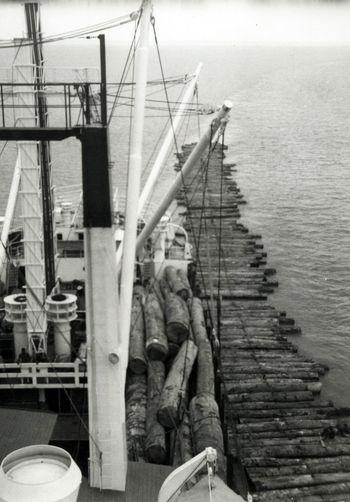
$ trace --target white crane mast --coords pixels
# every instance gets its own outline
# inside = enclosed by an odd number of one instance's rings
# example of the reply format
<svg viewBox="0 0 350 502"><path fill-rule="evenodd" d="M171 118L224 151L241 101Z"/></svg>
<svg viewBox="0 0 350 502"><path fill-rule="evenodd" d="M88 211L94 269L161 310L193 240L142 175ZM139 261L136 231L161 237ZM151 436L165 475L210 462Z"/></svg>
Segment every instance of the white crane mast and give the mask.
<svg viewBox="0 0 350 502"><path fill-rule="evenodd" d="M152 5L150 0L144 0L142 7L142 15L140 27L140 40L136 51L135 88L135 108L131 131L130 158L128 173L127 196L125 220L125 231L123 245L124 252L122 258L120 294L120 320L119 325L122 348L122 363L126 372L128 358L129 336L135 257L136 240L137 236L138 204L140 192L140 185L142 165L142 149L147 79L148 53L148 43Z"/></svg>
<svg viewBox="0 0 350 502"><path fill-rule="evenodd" d="M31 141L21 141L17 143L18 149L18 156L21 166L21 184L20 188L21 200L21 215L23 223L23 237L25 265L27 307L26 312L28 340L28 348L30 353L46 353L46 316L43 307L46 298L44 261L43 252L43 238L42 215L40 184L40 166L38 160L38 143ZM26 84L15 88L14 93L16 120L16 125L20 127L37 127L37 120L35 114L35 97L33 88L35 67L32 62L32 45L24 45L17 55L17 62L13 67L13 79L15 83Z"/></svg>

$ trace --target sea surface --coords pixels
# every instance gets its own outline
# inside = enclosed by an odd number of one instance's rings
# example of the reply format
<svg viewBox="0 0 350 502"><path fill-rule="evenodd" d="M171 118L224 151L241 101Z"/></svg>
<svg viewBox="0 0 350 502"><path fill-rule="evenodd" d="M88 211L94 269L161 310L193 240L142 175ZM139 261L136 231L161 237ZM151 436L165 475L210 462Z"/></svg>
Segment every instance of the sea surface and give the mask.
<svg viewBox="0 0 350 502"><path fill-rule="evenodd" d="M226 98L231 98L234 104L225 138L229 146L228 159L237 163L237 181L248 203L242 210L243 221L253 232L262 234L265 247L268 253L268 265L278 269L279 287L269 300L295 320L303 334L293 338L303 353L330 366L330 371L324 379L323 396L343 406L350 406L350 94L350 47L261 47L201 46L197 47L162 47L161 52L165 72L167 76L191 73L200 60L204 63L199 86L199 102L219 104ZM126 181L126 159L128 148L128 121L129 107L119 107L111 128L111 151L114 185L120 187L119 195L123 200ZM80 153L78 141L71 140L52 147L55 185L77 184L80 180ZM48 66L97 66L98 48L92 40L84 46L46 46L45 51ZM160 132L164 126L163 112L148 110L146 123L145 162L150 161ZM4 212L14 157L14 145L8 145L1 159L0 211ZM117 81L120 77L127 49L110 46L107 52L109 81ZM155 206L172 175L172 156L151 203ZM194 117L182 131L182 141L196 138L198 125ZM150 80L161 77L154 47L150 59ZM9 64L10 56L3 56L0 66ZM165 98L150 88L154 98L161 100ZM209 117L203 117L201 123L202 130ZM177 97L175 88L170 94L172 100Z"/></svg>

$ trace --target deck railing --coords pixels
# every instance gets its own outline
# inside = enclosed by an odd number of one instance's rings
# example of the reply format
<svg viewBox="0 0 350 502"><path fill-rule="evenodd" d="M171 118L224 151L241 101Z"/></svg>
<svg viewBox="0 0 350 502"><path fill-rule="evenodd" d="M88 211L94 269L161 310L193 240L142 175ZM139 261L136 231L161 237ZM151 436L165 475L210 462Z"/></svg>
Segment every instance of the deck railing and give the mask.
<svg viewBox="0 0 350 502"><path fill-rule="evenodd" d="M87 378L86 365L79 360L75 362L59 363L52 362L42 363L4 363L0 365L0 389L33 388L49 389L50 388L82 388L87 387Z"/></svg>

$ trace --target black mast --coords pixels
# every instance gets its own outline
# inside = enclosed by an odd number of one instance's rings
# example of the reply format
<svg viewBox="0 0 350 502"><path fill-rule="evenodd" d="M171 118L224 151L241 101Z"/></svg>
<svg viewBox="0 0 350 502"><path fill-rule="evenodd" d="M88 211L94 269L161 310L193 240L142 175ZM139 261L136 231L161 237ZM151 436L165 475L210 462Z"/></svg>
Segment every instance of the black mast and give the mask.
<svg viewBox="0 0 350 502"><path fill-rule="evenodd" d="M107 103L106 96L107 88L106 65L105 41L105 34L99 34L98 37L100 45L100 64L101 84L101 88L100 92L101 98L101 120L102 126L107 126Z"/></svg>
<svg viewBox="0 0 350 502"><path fill-rule="evenodd" d="M47 294L51 293L56 281L55 274L55 252L53 222L53 210L51 186L51 169L50 146L48 141L40 141L38 146L41 169L41 178L43 221L44 252L45 268L46 290ZM39 7L37 3L26 3L25 7L26 21L28 36L33 42L33 56L35 83L35 96L38 126L41 128L46 128L48 124L47 117L47 104L44 86L43 69L43 58Z"/></svg>

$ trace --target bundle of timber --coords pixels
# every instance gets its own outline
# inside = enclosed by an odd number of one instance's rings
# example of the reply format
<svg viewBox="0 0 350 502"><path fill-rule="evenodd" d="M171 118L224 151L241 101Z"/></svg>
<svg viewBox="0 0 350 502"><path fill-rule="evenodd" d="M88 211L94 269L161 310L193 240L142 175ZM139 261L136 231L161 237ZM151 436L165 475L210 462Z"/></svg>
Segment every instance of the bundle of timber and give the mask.
<svg viewBox="0 0 350 502"><path fill-rule="evenodd" d="M243 199L233 175L233 164L223 164L223 145L215 144L203 159L195 176L186 178L184 188L178 199L178 204L186 204L186 229L196 252L196 264L192 268L191 284L200 298L207 298L212 306L210 312L220 340L220 351L218 361L226 436L226 453L230 459L229 479L234 489L246 498L249 490L256 502L293 501L325 502L338 501L350 501L350 410L338 410L330 401L320 401L321 378L329 368L301 355L288 336L302 333L285 312L278 312L266 299L279 284L271 279L276 269L266 267L266 253L262 252L261 236L252 234L239 220L239 208ZM204 319L197 318L193 308L199 300L195 298L192 303L192 325L194 340L198 347L204 346L198 357L198 363L207 350ZM198 371L198 396L191 402L190 411L200 400L203 385L206 397L213 394L208 376L210 370L206 368L202 374ZM181 153L181 162L185 162L192 149L191 144ZM215 417L216 411L213 407L210 415Z"/></svg>
<svg viewBox="0 0 350 502"><path fill-rule="evenodd" d="M177 270L172 266L166 266L162 280L152 279L145 287L137 286L134 290L130 339L128 375L126 389L127 418L126 423L129 458L133 460L145 459L150 462L161 464L180 465L210 446L216 448L218 455L218 474L224 477L226 469L222 433L219 412L214 393L215 386L212 349L207 333L201 299L194 297L186 274L181 270Z"/></svg>

